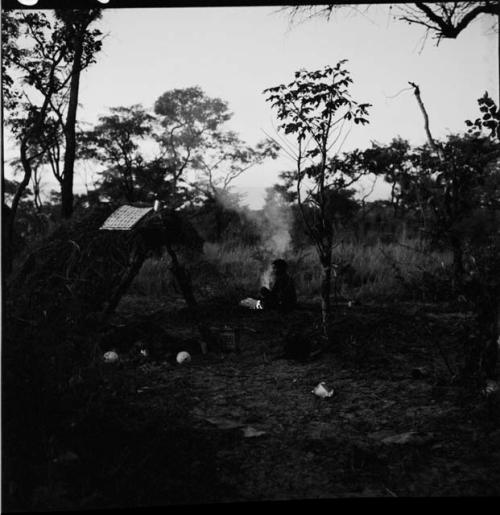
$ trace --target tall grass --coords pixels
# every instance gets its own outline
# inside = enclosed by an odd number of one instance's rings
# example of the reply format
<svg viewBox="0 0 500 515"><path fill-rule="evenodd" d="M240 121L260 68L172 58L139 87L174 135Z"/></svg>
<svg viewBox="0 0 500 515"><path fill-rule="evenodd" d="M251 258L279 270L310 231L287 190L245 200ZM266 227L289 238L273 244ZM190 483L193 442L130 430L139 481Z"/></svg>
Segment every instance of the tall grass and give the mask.
<svg viewBox="0 0 500 515"><path fill-rule="evenodd" d="M425 282L447 274L451 261L450 252L430 251L424 242L418 239L408 239L403 236L397 243L385 243L379 240L370 245L359 243L342 243L336 246L333 252L333 262L339 265L339 276L334 285L337 294L352 299L416 298ZM257 294L265 271L274 257L282 257L287 260L290 272L294 279L299 297L307 300L319 297L322 271L315 250L312 246L295 251L288 251L282 256L272 256L258 247L248 247L232 240L220 243L205 243L203 255L194 262L188 263L196 293L203 298L220 295ZM167 257L151 259L144 264L132 287L139 293L156 296L172 295L177 293L169 271L169 261Z"/></svg>

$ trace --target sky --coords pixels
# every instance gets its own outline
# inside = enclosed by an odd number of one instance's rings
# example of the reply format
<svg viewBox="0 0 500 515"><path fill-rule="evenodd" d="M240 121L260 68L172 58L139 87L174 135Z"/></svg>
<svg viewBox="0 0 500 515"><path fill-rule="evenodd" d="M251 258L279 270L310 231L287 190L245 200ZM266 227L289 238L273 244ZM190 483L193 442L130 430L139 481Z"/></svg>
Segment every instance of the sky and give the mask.
<svg viewBox="0 0 500 515"><path fill-rule="evenodd" d="M351 95L358 101L371 103L369 125L355 126L344 143L342 151L370 147L370 142L387 143L398 135L417 145L425 142L423 118L408 81L417 83L430 118L430 127L434 138L444 138L448 134L464 131L464 119L478 116L477 99L487 90L494 99L498 99L498 35L492 28L492 16L476 20L455 40L442 40L438 47L430 37L422 46L424 29L394 20L387 6L377 5L364 12L340 11L329 21L319 18L291 25L288 15L278 7L240 7L136 9L105 9L100 26L106 37L96 63L83 73L81 81L79 119L92 124L111 107L138 104L150 109L158 97L167 90L198 85L210 96L226 100L233 115L227 129L235 130L248 144L255 144L267 135L276 135L276 119L262 92L266 88L291 81L295 71L304 68L310 70L319 69L345 58L352 78ZM235 182L236 190L246 195L246 203L252 208L261 208L266 188L276 183L280 171L293 168L291 159L283 155L248 171ZM77 169L76 190L82 190L84 181L91 179L95 169L80 165ZM375 186L372 198L383 198L387 193L388 187L381 182ZM6 157L14 157L9 148ZM46 188L55 187L46 180Z"/></svg>

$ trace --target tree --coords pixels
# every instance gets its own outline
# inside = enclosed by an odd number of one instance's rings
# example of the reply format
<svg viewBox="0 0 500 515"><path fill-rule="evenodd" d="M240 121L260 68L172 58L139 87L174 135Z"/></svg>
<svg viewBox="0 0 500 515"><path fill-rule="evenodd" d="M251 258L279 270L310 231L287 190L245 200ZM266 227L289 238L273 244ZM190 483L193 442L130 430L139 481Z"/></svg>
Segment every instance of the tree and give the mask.
<svg viewBox="0 0 500 515"><path fill-rule="evenodd" d="M25 103L18 102L12 107L21 108L21 112L11 112L11 124L18 135L30 131L22 130L28 113L38 108L28 96L30 90L43 99L40 113L43 117L43 123L39 124L36 136L39 141L35 142L31 136L32 144L42 145L43 150L56 146L60 148L62 139L64 143L64 166L60 175L62 188L63 206L63 216L70 216L73 178L73 167L76 149L75 133L80 73L95 60L95 54L101 49L100 30L89 30L89 25L101 16L100 8L88 10L55 10L55 16L50 17L44 13L10 14L17 22L17 37L29 40L29 47L21 41L24 46L17 45L9 64L12 69L22 73L22 82L26 91L21 92L25 99ZM49 89L46 80L52 76L52 85Z"/></svg>
<svg viewBox="0 0 500 515"><path fill-rule="evenodd" d="M307 228L304 224L304 220L313 220L319 216L317 204L313 201L302 203L302 210L297 204L297 196L296 183L293 170L278 174L282 182L272 186L272 191L276 192L282 200L289 204L292 210L294 220L292 241L296 243L300 241L307 244L314 244L310 237L304 242L304 232L307 238ZM360 207L359 202L354 198L357 191L344 186L341 180L329 183L328 202L328 215L331 222L333 232L337 237L348 228ZM343 153L343 157L333 156L330 161L330 166L335 169L339 177L345 174L346 182L348 177L350 186L367 173L365 169L358 167L354 172L352 154L359 154L359 150L347 153ZM333 262L333 273L337 265Z"/></svg>
<svg viewBox="0 0 500 515"><path fill-rule="evenodd" d="M210 98L198 86L189 88L170 90L161 95L154 104L154 111L160 118L162 132L155 137L161 148L160 160L165 164L170 186L168 196L162 199L166 201L167 209L174 213L185 205L184 186L188 170L198 170L202 165L204 152L221 136L221 126L232 117L226 102L218 98ZM190 275L179 259L176 250L172 244L166 244L171 261L171 270L179 285L188 306L199 328L205 344L209 347L213 342L213 338L208 327L200 321L197 303L193 293Z"/></svg>
<svg viewBox="0 0 500 515"><path fill-rule="evenodd" d="M386 182L391 185L390 202L393 208L395 217L399 215L413 206L412 186L411 175L414 170L413 164L411 160L411 150L409 142L398 137L393 139L388 145L381 145L372 141L372 147L358 153L354 158L350 166L363 168L368 172L378 176L382 176Z"/></svg>
<svg viewBox="0 0 500 515"><path fill-rule="evenodd" d="M334 242L334 192L340 189L346 189L358 179L360 175L352 174L347 168L342 170L338 169L338 161L331 157L332 149L339 140L346 125L368 123L367 117L369 104L356 102L350 96L348 88L352 80L348 71L344 67L346 60L341 60L334 67L328 66L321 70L313 71L300 70L295 73L295 80L289 83L266 89L267 99L278 113L279 127L285 134L293 135L296 141L295 159L296 167L293 175L297 196L297 200L308 233L314 242L322 268L322 325L325 338L329 338L330 320L330 298L332 271L332 253ZM308 218L305 206L312 206L312 218ZM305 198L303 187L307 188Z"/></svg>
<svg viewBox="0 0 500 515"><path fill-rule="evenodd" d="M54 12L62 24L61 30L64 42L68 46L71 70L69 89L69 95L66 112L66 117L63 121L61 109L55 109L63 131L65 143L64 163L61 187L62 215L65 219L71 217L73 210L73 192L74 166L76 155L76 126L80 79L81 71L95 61L95 54L101 49L100 30L89 30L89 26L101 17L101 9L75 10L59 9Z"/></svg>
<svg viewBox="0 0 500 515"><path fill-rule="evenodd" d="M464 194L472 216L465 217L460 236L463 249L463 274L460 287L475 316L475 329L467 342L463 378L477 380L482 387L485 377L495 378L498 359L498 343L500 327L500 246L499 221L500 205L500 175L499 170L500 158L499 109L486 92L478 101L481 117L476 119L474 123L467 120L466 124L469 128L468 144L459 155L463 160L467 160L467 170L471 176L464 189Z"/></svg>
<svg viewBox="0 0 500 515"><path fill-rule="evenodd" d="M35 148L31 153L38 156L32 160L32 174L31 179L32 191L25 190L23 196L28 194L33 196L33 202L37 211L40 212L43 204L41 197L42 169L46 162L45 158L46 154L45 152L40 152L40 148L38 148L38 153ZM15 159L12 163L15 175L24 170L19 159Z"/></svg>
<svg viewBox="0 0 500 515"><path fill-rule="evenodd" d="M482 133L488 131L486 135L493 141L500 142L500 112L492 98L489 95L486 91L483 96L477 100L481 114L481 118L476 118L474 122L468 120L464 121L468 128L467 132L473 136L480 137Z"/></svg>
<svg viewBox="0 0 500 515"><path fill-rule="evenodd" d="M74 135L80 71L93 62L95 53L100 49L99 31L87 31L88 24L99 17L100 10L72 11L54 18L42 12L6 12L8 36L7 76L2 80L9 101L6 105L9 111L7 121L19 143L20 157L24 175L12 202L10 222L7 232L7 240L12 242L14 222L20 199L33 174L32 163L53 146L58 134L53 128L59 126L63 130L66 148L64 173L68 174L64 180L65 200L72 198L73 165L75 146ZM11 74L18 74L20 88L15 90ZM71 210L67 200L62 214L69 216ZM67 104L67 115L64 119L64 109ZM66 96L70 99L66 105Z"/></svg>
<svg viewBox="0 0 500 515"><path fill-rule="evenodd" d="M466 242L479 236L481 232L477 233L473 228L478 210L485 211L498 209L496 198L499 189L492 186L495 172L489 164L490 160L488 156L497 146L488 139L469 136L450 135L446 141L440 144L444 159L438 158L429 144L419 148L414 156L415 164L418 168L418 174L415 178L420 196L430 208L430 231L433 238L451 247L453 254L454 280L459 285L464 272L464 253Z"/></svg>
<svg viewBox="0 0 500 515"><path fill-rule="evenodd" d="M430 32L437 41L438 45L442 38L454 39L469 26L472 21L483 15L492 15L500 16L500 7L497 1L491 0L483 1L445 2L419 2L390 5L389 9L394 9L397 13L394 17L399 20L424 27L426 37ZM323 5L300 5L286 8L290 13L292 20L304 18L323 17L329 20L334 12L342 8L348 8L358 11L360 6L338 3L332 3ZM369 8L370 4L364 5L365 9Z"/></svg>
<svg viewBox="0 0 500 515"><path fill-rule="evenodd" d="M145 160L139 149L139 143L153 132L152 124L154 119L141 105L133 105L129 107L115 107L110 109L110 115L101 115L95 127L82 133L81 140L81 159L93 159L107 167L101 173L102 179L99 191L109 198L116 200L121 199L131 202L146 200L143 196L151 192L144 189L144 184L139 184L138 176L145 165Z"/></svg>
<svg viewBox="0 0 500 515"><path fill-rule="evenodd" d="M14 111L20 98L20 92L14 86L14 79L12 76L12 68L15 62L19 61L21 51L17 44L21 29L19 17L15 15L10 11L4 11L2 14L2 30L1 34L2 48L2 58L1 62L2 70L2 101L4 108L8 111Z"/></svg>
<svg viewBox="0 0 500 515"><path fill-rule="evenodd" d="M500 324L500 282L498 277L500 248L500 240L498 232L500 204L500 187L499 164L500 153L498 125L499 121L498 108L486 92L478 101L482 115L473 122L466 120L469 135L462 137L450 136L446 143L435 142L428 128L428 117L417 86L412 84L418 102L424 116L428 142L427 149L421 149L420 165L424 172L432 169L434 186L429 192L429 203L435 214L435 228L440 236L449 240L453 250L455 289L461 293L475 314L476 329L465 345L466 353L463 375L464 380L477 380L481 385L486 377L494 377L498 356L498 336Z"/></svg>
<svg viewBox="0 0 500 515"><path fill-rule="evenodd" d="M484 1L452 2L438 2L434 3L422 2L398 6L400 13L398 17L401 21L405 21L411 24L416 24L425 28L426 34L430 32L437 41L437 45L444 38L453 39L457 38L459 34L467 28L472 21L483 15L500 15L500 9L497 1L490 0Z"/></svg>
<svg viewBox="0 0 500 515"><path fill-rule="evenodd" d="M482 184L484 180L484 175L491 171L490 162L499 156L499 152L494 140L498 141L498 115L496 106L487 93L478 101L484 120L478 118L474 123L466 121L472 138L464 139L462 147L457 148L457 138L450 137L445 145L434 140L429 128L429 118L422 99L419 86L410 82L424 118L425 129L428 142L428 153L423 148L417 159L426 167L430 162L433 170L437 172L436 181L438 185L442 185L444 189L435 188L429 199L428 203L433 207L438 222L436 226L440 228L441 235L446 234L452 247L454 258L454 275L455 281L458 285L463 272L463 238L459 231L453 229L463 216L467 217L473 207L477 204L477 200L474 196L474 191L483 192ZM490 130L490 139L480 137L483 126Z"/></svg>
<svg viewBox="0 0 500 515"><path fill-rule="evenodd" d="M216 197L218 191L227 192L234 180L253 167L261 163L267 158L273 158L277 156L278 147L275 142L269 139L259 142L255 148L245 144L234 131L215 132L206 143L204 151L196 162L195 167L198 173L198 183L202 182L204 191Z"/></svg>
<svg viewBox="0 0 500 515"><path fill-rule="evenodd" d="M254 147L247 144L233 131L225 129L225 123L231 119L232 115L226 102L219 98L208 97L198 86L182 89L177 89L165 92L155 103L155 113L160 116L162 132L155 137L162 151L160 155L165 164L166 178L170 185L170 194L163 197L174 210L187 203L205 203L205 211L212 210L215 217L216 229L216 238L220 238L222 232L227 209L235 200L234 194L230 191L232 183L251 168L267 159L276 157L276 144L270 140L261 141ZM187 179L194 176L195 181Z"/></svg>
<svg viewBox="0 0 500 515"><path fill-rule="evenodd" d="M212 211L215 219L215 231L216 239L220 240L224 227L224 220L229 221L231 217L226 216L229 211L234 211L238 207L240 196L231 191L232 184L236 179L256 165L260 164L267 158L276 158L278 149L276 143L269 139L259 142L255 148L244 143L234 131L221 132L215 132L207 142L204 151L196 162L195 169L197 173L196 182L192 185L200 194L208 211Z"/></svg>
<svg viewBox="0 0 500 515"><path fill-rule="evenodd" d="M5 105L11 110L12 117L6 121L11 127L19 143L20 151L20 160L24 174L12 199L8 224L6 231L5 249L8 255L5 262L8 274L11 264L14 233L14 224L19 204L31 179L32 173L32 162L47 148L47 143L44 139L44 126L50 110L52 98L65 87L65 82L60 79L67 50L64 45L47 43L45 29L50 28L50 23L43 13L32 13L27 15L8 12L4 18L9 20L5 27L10 33L10 45L8 64L11 68L3 79L3 85L6 91L6 97L11 101ZM12 89L14 82L10 74L12 67L23 72L23 84L29 87L33 86L43 97L40 105L33 104L24 92L25 100L21 100L21 92ZM16 38L29 37L35 46L31 49L20 47Z"/></svg>
<svg viewBox="0 0 500 515"><path fill-rule="evenodd" d="M201 168L203 153L218 133L221 125L230 119L231 115L226 102L218 98L210 98L198 86L182 89L176 89L166 92L157 99L154 106L155 113L159 115L162 131L156 137L162 151L160 156L167 163L170 175L169 179L172 183L171 194L166 200L172 209L176 209L182 206L182 202L177 193L178 187L186 177L187 171Z"/></svg>

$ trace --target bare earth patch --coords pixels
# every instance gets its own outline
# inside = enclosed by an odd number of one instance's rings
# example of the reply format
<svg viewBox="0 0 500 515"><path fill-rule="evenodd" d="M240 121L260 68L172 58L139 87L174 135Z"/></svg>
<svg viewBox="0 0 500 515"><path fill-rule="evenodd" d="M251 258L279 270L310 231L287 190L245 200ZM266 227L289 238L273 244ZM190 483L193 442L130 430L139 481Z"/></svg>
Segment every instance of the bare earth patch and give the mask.
<svg viewBox="0 0 500 515"><path fill-rule="evenodd" d="M500 494L500 406L497 398L485 398L452 384L451 374L458 369L462 339L467 333L468 315L449 312L442 306L359 306L338 308L336 323L338 340L329 350L301 363L283 358L283 336L293 323L313 324L318 314L308 306L288 315L246 311L215 300L204 307L206 317L214 323L243 326L240 353L213 352L203 357L191 346L192 362L181 365L175 364L175 354L189 338L196 338L182 305L142 304L138 298L126 297L117 316L122 322L154 312L154 320L179 337L174 351L166 349L163 355L138 359L131 351L123 356L119 367L106 367L110 391L119 389L117 407L103 416L113 427L100 426L100 438L120 447L121 451L104 456L100 464L105 473L89 487L95 495L82 507L182 503L358 497L443 496L487 496ZM334 396L320 399L311 392L321 380L334 390ZM80 454L92 451L89 430L82 428Z"/></svg>

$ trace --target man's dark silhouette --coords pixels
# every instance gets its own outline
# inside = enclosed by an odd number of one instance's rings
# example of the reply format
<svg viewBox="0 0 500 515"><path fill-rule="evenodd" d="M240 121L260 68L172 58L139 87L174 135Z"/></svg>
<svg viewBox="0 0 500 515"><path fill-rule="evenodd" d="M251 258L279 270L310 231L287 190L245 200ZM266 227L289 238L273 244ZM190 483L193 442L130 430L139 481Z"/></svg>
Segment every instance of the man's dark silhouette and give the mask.
<svg viewBox="0 0 500 515"><path fill-rule="evenodd" d="M282 311L289 311L295 308L297 301L295 287L292 279L287 272L287 263L282 259L277 259L272 263L273 269L271 288L262 287L260 291L262 304L263 309L276 309Z"/></svg>

